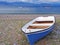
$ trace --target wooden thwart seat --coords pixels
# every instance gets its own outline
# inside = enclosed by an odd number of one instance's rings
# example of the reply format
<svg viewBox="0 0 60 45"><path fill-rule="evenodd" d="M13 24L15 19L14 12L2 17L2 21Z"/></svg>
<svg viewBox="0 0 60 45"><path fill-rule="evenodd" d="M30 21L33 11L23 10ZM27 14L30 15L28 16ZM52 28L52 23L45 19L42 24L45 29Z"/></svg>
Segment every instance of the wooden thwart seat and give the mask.
<svg viewBox="0 0 60 45"><path fill-rule="evenodd" d="M44 29L50 27L48 26L30 26L26 29Z"/></svg>

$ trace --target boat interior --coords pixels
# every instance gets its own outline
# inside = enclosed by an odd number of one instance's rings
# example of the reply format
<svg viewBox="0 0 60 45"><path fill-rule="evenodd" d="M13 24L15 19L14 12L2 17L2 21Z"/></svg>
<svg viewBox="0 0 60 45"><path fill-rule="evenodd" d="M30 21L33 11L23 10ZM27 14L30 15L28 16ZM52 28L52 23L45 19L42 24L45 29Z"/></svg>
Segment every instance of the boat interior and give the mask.
<svg viewBox="0 0 60 45"><path fill-rule="evenodd" d="M49 27L51 25L47 25L52 23L54 22L52 21L36 21L31 24L35 24L35 25L31 25L26 28L28 29L44 29ZM42 25L37 25L38 24L44 24ZM45 23L46 25L44 25Z"/></svg>
<svg viewBox="0 0 60 45"><path fill-rule="evenodd" d="M50 16L46 17L38 17L26 24L22 29L25 33L29 33L38 31L42 31L49 28L55 23L55 19L54 16Z"/></svg>

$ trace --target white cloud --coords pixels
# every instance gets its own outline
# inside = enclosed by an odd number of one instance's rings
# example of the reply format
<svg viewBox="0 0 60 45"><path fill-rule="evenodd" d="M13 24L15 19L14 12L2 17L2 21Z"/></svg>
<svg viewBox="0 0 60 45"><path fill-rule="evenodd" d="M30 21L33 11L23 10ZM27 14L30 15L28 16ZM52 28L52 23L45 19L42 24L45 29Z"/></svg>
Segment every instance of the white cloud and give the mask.
<svg viewBox="0 0 60 45"><path fill-rule="evenodd" d="M23 2L34 2L35 0L0 0L1 1L15 2L18 1L19 2L19 1L23 1ZM37 0L36 0L37 1Z"/></svg>
<svg viewBox="0 0 60 45"><path fill-rule="evenodd" d="M4 1L11 2L22 1L20 0L0 0L0 1Z"/></svg>
<svg viewBox="0 0 60 45"><path fill-rule="evenodd" d="M0 0L1 1L15 2L18 1L19 2L19 1L28 2L29 0ZM31 0L30 0L31 1Z"/></svg>
<svg viewBox="0 0 60 45"><path fill-rule="evenodd" d="M48 0L51 2L56 2L60 1L60 0Z"/></svg>
<svg viewBox="0 0 60 45"><path fill-rule="evenodd" d="M41 2L60 2L60 0L38 0Z"/></svg>
<svg viewBox="0 0 60 45"><path fill-rule="evenodd" d="M1 1L13 2L17 2L15 1L20 2L18 1L27 2L36 3L47 2L59 2L60 0L0 0Z"/></svg>

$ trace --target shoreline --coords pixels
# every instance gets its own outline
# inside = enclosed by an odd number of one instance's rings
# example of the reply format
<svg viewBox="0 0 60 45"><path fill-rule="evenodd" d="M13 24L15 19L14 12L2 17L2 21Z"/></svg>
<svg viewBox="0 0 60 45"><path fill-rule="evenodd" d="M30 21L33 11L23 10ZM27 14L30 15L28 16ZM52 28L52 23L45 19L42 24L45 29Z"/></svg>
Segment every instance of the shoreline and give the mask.
<svg viewBox="0 0 60 45"><path fill-rule="evenodd" d="M22 14L17 14L19 15L15 14L0 14L0 19L23 19L21 20L26 19L33 19L40 16L54 16L58 19L60 19L60 15L52 14L44 14L46 15L42 14L24 14L26 15Z"/></svg>

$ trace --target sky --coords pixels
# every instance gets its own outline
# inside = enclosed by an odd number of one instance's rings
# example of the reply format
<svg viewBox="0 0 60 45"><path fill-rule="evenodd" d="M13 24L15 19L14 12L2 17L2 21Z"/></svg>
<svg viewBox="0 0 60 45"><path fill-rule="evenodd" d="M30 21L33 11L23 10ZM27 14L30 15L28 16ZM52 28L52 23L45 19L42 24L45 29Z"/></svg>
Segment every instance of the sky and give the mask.
<svg viewBox="0 0 60 45"><path fill-rule="evenodd" d="M18 1L27 2L31 2L36 3L47 2L59 2L60 0L0 0L1 1L13 2L17 2L15 1L20 2Z"/></svg>

